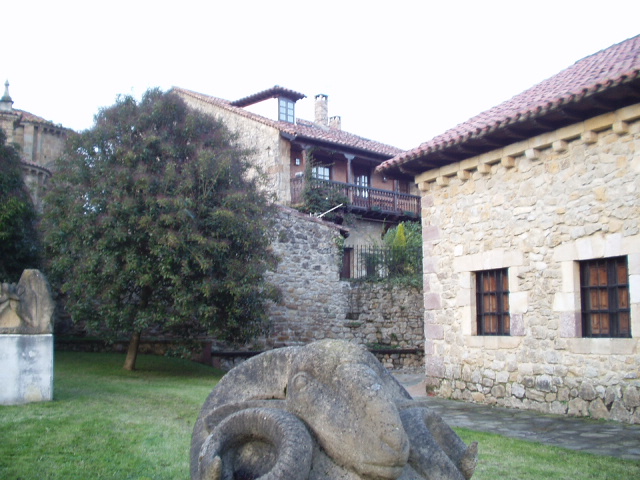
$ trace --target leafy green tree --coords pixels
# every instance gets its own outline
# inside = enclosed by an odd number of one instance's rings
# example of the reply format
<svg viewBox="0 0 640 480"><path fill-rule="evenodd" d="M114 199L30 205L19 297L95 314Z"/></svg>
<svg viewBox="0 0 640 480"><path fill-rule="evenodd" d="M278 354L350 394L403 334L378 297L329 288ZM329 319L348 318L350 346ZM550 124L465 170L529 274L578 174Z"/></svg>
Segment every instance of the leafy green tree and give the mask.
<svg viewBox="0 0 640 480"><path fill-rule="evenodd" d="M234 138L222 124L211 117L191 109L176 95L151 89L137 102L130 96L119 97L115 105L98 111L92 128L70 138L65 152L56 164L56 173L45 201L44 233L51 279L67 298L67 309L74 319L111 335L129 334L131 339L124 369L134 369L141 334L151 329L178 332L207 331L226 341L243 341L259 333L266 319L266 301L277 298L277 290L265 281L264 272L275 265L275 258L269 249L272 206L256 175L248 176L248 153L236 147Z"/></svg>
<svg viewBox="0 0 640 480"><path fill-rule="evenodd" d="M420 222L401 222L399 225L388 230L383 239L384 243L388 248L389 252L387 262L390 277L398 277L403 278L410 284L421 285L422 261L422 235Z"/></svg>
<svg viewBox="0 0 640 480"><path fill-rule="evenodd" d="M13 146L6 144L6 134L0 128L0 280L5 281L16 282L25 268L40 268L40 245L36 228L37 216L23 179L19 153Z"/></svg>

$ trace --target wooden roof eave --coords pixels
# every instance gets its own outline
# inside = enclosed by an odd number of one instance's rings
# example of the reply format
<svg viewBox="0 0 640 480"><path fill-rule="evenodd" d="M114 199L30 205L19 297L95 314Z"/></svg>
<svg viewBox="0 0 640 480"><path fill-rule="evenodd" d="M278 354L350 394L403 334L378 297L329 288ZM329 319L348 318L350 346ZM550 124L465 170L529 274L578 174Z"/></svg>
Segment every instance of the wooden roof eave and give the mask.
<svg viewBox="0 0 640 480"><path fill-rule="evenodd" d="M356 156L360 159L373 163L379 164L391 158L391 155L374 152L369 150L363 149L325 140L316 139L301 135L297 135L281 131L281 136L292 143L298 144L302 148L314 147L334 153L349 154Z"/></svg>
<svg viewBox="0 0 640 480"><path fill-rule="evenodd" d="M541 110L536 114L531 114L523 118L503 123L494 128L443 146L425 154L414 157L401 164L387 170L391 175L393 171L411 172L415 174L424 172L426 167L431 169L459 161L547 132L551 131L630 105L640 102L640 77L607 90L598 91Z"/></svg>

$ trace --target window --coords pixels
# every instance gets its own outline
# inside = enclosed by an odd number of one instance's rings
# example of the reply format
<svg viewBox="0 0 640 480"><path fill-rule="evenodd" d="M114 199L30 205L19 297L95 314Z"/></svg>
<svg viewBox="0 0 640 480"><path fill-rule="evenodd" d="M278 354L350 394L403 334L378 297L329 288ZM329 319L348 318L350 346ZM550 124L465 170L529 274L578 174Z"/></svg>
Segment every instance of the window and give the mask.
<svg viewBox="0 0 640 480"><path fill-rule="evenodd" d="M619 257L584 261L580 262L580 274L582 317L582 329L583 337L631 337L629 291L627 257Z"/></svg>
<svg viewBox="0 0 640 480"><path fill-rule="evenodd" d="M368 198L369 177L366 175L357 175L355 179L355 184L359 187L364 187L362 188L356 188L357 195L364 198Z"/></svg>
<svg viewBox="0 0 640 480"><path fill-rule="evenodd" d="M294 110L294 102L288 99L284 98L278 98L279 110L279 114L278 119L285 122L294 123L295 119Z"/></svg>
<svg viewBox="0 0 640 480"><path fill-rule="evenodd" d="M325 180L331 180L330 175L331 171L329 166L317 165L312 168L312 176L314 179Z"/></svg>
<svg viewBox="0 0 640 480"><path fill-rule="evenodd" d="M508 288L508 275L506 267L505 269L488 270L482 271L476 273L477 317L477 331L478 335L510 335L509 293Z"/></svg>

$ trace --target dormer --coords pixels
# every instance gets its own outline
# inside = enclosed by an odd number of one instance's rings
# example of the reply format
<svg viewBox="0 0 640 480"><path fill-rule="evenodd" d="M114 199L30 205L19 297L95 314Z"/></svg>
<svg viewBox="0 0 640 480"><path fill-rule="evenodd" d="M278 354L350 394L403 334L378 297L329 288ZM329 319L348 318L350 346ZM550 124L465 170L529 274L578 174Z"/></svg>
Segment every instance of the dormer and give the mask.
<svg viewBox="0 0 640 480"><path fill-rule="evenodd" d="M305 95L276 85L271 88L229 103L237 107L246 108L255 113L271 118L290 123L295 123L295 103L299 100L306 97ZM274 108L272 100L276 100L277 104Z"/></svg>

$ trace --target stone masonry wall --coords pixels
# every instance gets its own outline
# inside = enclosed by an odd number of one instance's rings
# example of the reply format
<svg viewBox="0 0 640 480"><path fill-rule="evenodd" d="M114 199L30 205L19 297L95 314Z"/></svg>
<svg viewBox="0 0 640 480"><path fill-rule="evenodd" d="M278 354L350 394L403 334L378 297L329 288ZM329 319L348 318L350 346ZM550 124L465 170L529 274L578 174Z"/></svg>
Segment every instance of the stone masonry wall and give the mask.
<svg viewBox="0 0 640 480"><path fill-rule="evenodd" d="M262 342L268 347L299 345L326 338L339 338L381 348L404 350L417 348L417 353L388 353L382 362L395 368L421 366L424 337L422 294L421 290L389 286L385 284L363 284L347 282L340 279L341 250L338 246L340 235L339 227L282 206L279 213L278 232L274 248L281 258L277 271L270 274L269 280L281 288L284 300L270 309L271 329Z"/></svg>
<svg viewBox="0 0 640 480"><path fill-rule="evenodd" d="M266 174L267 190L275 194L277 202L286 204L291 201L290 186L290 144L282 139L278 130L271 126L257 121L242 114L242 108L235 113L211 103L203 101L187 95L180 95L187 104L191 107L213 116L224 123L228 129L238 135L238 144L252 152L251 160L262 172Z"/></svg>
<svg viewBox="0 0 640 480"><path fill-rule="evenodd" d="M475 402L564 414L640 423L640 179L640 105L636 105L421 175L417 178L422 192L424 259L426 362L429 387L440 396ZM581 338L579 260L623 256L628 257L632 338ZM477 336L474 271L508 268L511 336Z"/></svg>

